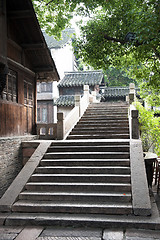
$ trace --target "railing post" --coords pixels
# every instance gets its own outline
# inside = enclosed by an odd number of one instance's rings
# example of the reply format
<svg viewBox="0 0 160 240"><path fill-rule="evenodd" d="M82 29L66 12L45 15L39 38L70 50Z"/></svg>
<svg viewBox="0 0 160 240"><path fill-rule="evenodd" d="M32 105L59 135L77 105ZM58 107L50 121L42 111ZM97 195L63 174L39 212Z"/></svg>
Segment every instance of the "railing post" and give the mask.
<svg viewBox="0 0 160 240"><path fill-rule="evenodd" d="M64 138L65 133L64 118L64 113L62 112L58 113L57 114L57 121L58 119L57 124L57 139L59 140L63 140Z"/></svg>
<svg viewBox="0 0 160 240"><path fill-rule="evenodd" d="M139 139L139 127L138 114L138 110L131 110L131 123L132 135L132 139Z"/></svg>
<svg viewBox="0 0 160 240"><path fill-rule="evenodd" d="M84 95L88 96L87 97L87 103L89 103L89 85L84 85L83 92L84 90Z"/></svg>
<svg viewBox="0 0 160 240"><path fill-rule="evenodd" d="M93 103L96 102L96 91L92 91L91 93L93 98Z"/></svg>
<svg viewBox="0 0 160 240"><path fill-rule="evenodd" d="M134 102L135 98L135 84L134 83L130 83L129 86L129 104L132 104Z"/></svg>
<svg viewBox="0 0 160 240"><path fill-rule="evenodd" d="M74 97L75 102L75 106L79 107L79 118L81 115L81 107L80 103L81 97L80 95L75 95L75 99Z"/></svg>

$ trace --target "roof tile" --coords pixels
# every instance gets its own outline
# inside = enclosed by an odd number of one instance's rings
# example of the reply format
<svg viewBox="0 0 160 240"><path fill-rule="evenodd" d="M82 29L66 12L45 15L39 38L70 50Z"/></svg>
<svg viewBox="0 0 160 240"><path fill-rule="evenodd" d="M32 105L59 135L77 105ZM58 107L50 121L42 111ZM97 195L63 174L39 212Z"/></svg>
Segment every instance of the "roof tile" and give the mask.
<svg viewBox="0 0 160 240"><path fill-rule="evenodd" d="M87 85L92 86L101 84L101 83L103 79L103 75L102 71L82 71L80 72L69 72L65 73L65 75L63 79L62 79L58 85L58 87L69 87L80 86Z"/></svg>

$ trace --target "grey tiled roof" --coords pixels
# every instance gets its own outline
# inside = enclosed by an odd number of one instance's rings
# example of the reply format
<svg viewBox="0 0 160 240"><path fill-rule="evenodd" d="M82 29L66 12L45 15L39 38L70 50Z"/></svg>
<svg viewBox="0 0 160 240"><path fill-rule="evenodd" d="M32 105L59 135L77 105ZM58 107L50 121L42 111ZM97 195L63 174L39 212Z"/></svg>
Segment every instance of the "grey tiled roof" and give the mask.
<svg viewBox="0 0 160 240"><path fill-rule="evenodd" d="M58 41L59 40L57 40L52 36L47 35L44 30L43 33L43 34L48 46L50 49L53 48L61 48L66 44L68 43L71 38L73 38L73 34L75 33L75 29L73 28L68 28L62 31L62 39Z"/></svg>
<svg viewBox="0 0 160 240"><path fill-rule="evenodd" d="M105 89L104 96L111 97L116 97L127 96L129 93L129 88L127 87L108 87L106 88ZM136 95L138 95L138 93L139 89L137 87L136 89Z"/></svg>
<svg viewBox="0 0 160 240"><path fill-rule="evenodd" d="M58 87L73 87L86 85L93 86L101 84L101 83L103 79L103 75L102 71L83 71L79 72L69 72L65 73L65 75L63 79L62 79L58 85Z"/></svg>
<svg viewBox="0 0 160 240"><path fill-rule="evenodd" d="M73 95L62 95L56 100L55 105L60 106L75 106L75 101L74 100L75 96Z"/></svg>

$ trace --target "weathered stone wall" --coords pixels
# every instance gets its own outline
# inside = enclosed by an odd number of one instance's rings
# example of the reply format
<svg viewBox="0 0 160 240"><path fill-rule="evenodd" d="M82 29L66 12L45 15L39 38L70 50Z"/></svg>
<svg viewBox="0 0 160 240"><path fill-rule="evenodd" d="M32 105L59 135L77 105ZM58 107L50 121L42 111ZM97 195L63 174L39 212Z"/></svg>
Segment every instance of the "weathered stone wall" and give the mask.
<svg viewBox="0 0 160 240"><path fill-rule="evenodd" d="M21 169L23 165L22 143L24 141L28 141L32 140L37 139L37 136L28 135L26 136L20 136L0 138L0 198L12 182L17 175Z"/></svg>

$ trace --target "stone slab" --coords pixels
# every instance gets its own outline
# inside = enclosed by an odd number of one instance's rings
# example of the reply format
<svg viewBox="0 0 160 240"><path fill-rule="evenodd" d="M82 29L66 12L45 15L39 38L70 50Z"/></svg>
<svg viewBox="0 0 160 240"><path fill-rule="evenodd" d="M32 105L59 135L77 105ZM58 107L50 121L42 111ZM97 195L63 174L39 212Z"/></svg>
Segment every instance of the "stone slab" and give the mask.
<svg viewBox="0 0 160 240"><path fill-rule="evenodd" d="M60 227L55 228L51 227L49 227L45 229L41 235L42 236L53 236L53 235L57 237L64 237L68 236L73 237L92 237L101 238L102 234L102 230L100 229L94 229L84 228L80 228Z"/></svg>
<svg viewBox="0 0 160 240"><path fill-rule="evenodd" d="M123 240L124 235L123 230L117 230L105 229L103 233L103 240Z"/></svg>
<svg viewBox="0 0 160 240"><path fill-rule="evenodd" d="M126 216L128 215L122 216L118 215L114 216L108 215L103 215L89 214L91 215L83 214L57 214L51 213L46 214L28 213L13 213L9 215L10 216L6 219L5 224L7 226L25 225L50 226L76 227L101 228L114 228L112 229L119 228L123 228L151 229L155 229L160 230L160 218L155 217L151 216L147 217L135 216Z"/></svg>
<svg viewBox="0 0 160 240"><path fill-rule="evenodd" d="M15 239L16 240L33 240L37 239L43 230L43 227L38 226L36 227L29 226L25 227Z"/></svg>
<svg viewBox="0 0 160 240"><path fill-rule="evenodd" d="M39 237L35 240L101 240L101 238L91 237L72 237L68 236L64 237L54 237L51 236L47 237Z"/></svg>
<svg viewBox="0 0 160 240"><path fill-rule="evenodd" d="M5 219L10 215L7 213L0 213L0 225L4 225L5 221Z"/></svg>
<svg viewBox="0 0 160 240"><path fill-rule="evenodd" d="M146 174L144 161L143 157L143 153L141 140L131 140L130 147L130 156L131 170L131 174L132 194L132 199L133 211L135 215L144 216L152 215L151 214L151 206L149 192L148 187Z"/></svg>
<svg viewBox="0 0 160 240"><path fill-rule="evenodd" d="M15 239L22 230L22 227L14 227L0 226L0 240L11 240Z"/></svg>
<svg viewBox="0 0 160 240"><path fill-rule="evenodd" d="M145 229L147 230L141 229L127 229L125 234L126 238L126 240L137 240L144 239L151 240L149 239L153 240L153 239L155 240L160 239L160 231L154 230L149 230Z"/></svg>
<svg viewBox="0 0 160 240"><path fill-rule="evenodd" d="M17 234L10 233L6 233L2 234L0 232L0 240L12 240L16 239L17 235Z"/></svg>

